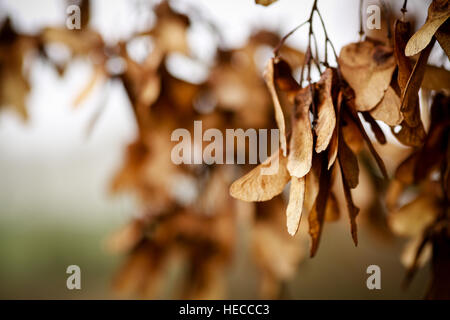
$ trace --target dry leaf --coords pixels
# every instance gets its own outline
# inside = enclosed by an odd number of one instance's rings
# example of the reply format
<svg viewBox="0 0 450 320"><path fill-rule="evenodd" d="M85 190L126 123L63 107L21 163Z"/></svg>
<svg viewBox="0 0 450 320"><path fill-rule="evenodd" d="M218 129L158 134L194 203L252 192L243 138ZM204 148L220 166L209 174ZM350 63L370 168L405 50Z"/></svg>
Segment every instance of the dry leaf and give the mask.
<svg viewBox="0 0 450 320"><path fill-rule="evenodd" d="M364 145L364 140L358 127L348 114L348 112L341 112L340 118L341 116L340 131L342 132L337 134L342 134L342 137L338 137L345 139L346 144L349 146L353 153L358 154L362 149Z"/></svg>
<svg viewBox="0 0 450 320"><path fill-rule="evenodd" d="M372 142L365 131L360 119L354 110L349 110L350 112L351 117L356 124L365 142L376 162L384 178L387 180L389 179L388 176L386 168L382 158L380 157L378 153L375 149L372 143Z"/></svg>
<svg viewBox="0 0 450 320"><path fill-rule="evenodd" d="M328 146L332 137L336 124L336 117L332 99L331 95L331 91L333 72L331 68L327 68L324 72L320 80L316 85L316 89L318 92L318 99L317 104L318 112L317 123L315 127L315 130L317 137L315 149L317 153L319 153L326 149Z"/></svg>
<svg viewBox="0 0 450 320"><path fill-rule="evenodd" d="M400 129L391 128L392 132L401 143L410 146L417 147L422 145L426 134L420 117L419 98L417 92L410 92L405 107L402 112L404 116L404 120L400 125ZM411 24L397 20L394 27L394 50L398 66L398 73L397 82L403 97L408 86L408 82L413 70L410 59L404 55L406 43L409 38Z"/></svg>
<svg viewBox="0 0 450 320"><path fill-rule="evenodd" d="M412 67L410 59L406 57L404 51L408 40L410 35L410 22L404 22L400 20L396 20L394 26L394 52L398 66L398 72L397 81L400 88L401 92L404 92L409 78L412 71Z"/></svg>
<svg viewBox="0 0 450 320"><path fill-rule="evenodd" d="M282 192L285 186L290 181L290 175L286 168L287 158L283 157L280 150L271 155L268 159L248 173L233 183L230 188L230 194L235 198L246 201L266 201L271 199ZM262 170L266 170L278 162L278 170L272 174L264 174Z"/></svg>
<svg viewBox="0 0 450 320"><path fill-rule="evenodd" d="M331 192L328 199L325 211L325 221L329 222L336 221L339 219L340 215L339 204L338 206L337 200L334 194L334 193Z"/></svg>
<svg viewBox="0 0 450 320"><path fill-rule="evenodd" d="M310 214L311 210L312 210L316 200L319 190L320 163L318 158L314 158L312 168L309 172L305 177L305 196L303 206L303 215Z"/></svg>
<svg viewBox="0 0 450 320"><path fill-rule="evenodd" d="M433 222L437 215L439 210L435 202L429 197L425 195L420 195L416 199L393 212L389 215L388 220L389 225L393 232L401 236L417 236L421 235L422 231Z"/></svg>
<svg viewBox="0 0 450 320"><path fill-rule="evenodd" d="M377 45L370 41L363 41L365 42L353 43L342 48L339 58L340 69L344 78L355 92L355 106L358 111L367 111L372 109L380 102L389 86L394 71L396 67L395 59L390 48L381 45Z"/></svg>
<svg viewBox="0 0 450 320"><path fill-rule="evenodd" d="M331 168L335 161L337 156L338 150L338 134L336 129L335 131L334 131L329 144L328 155L328 170Z"/></svg>
<svg viewBox="0 0 450 320"><path fill-rule="evenodd" d="M331 174L329 170L327 170L327 158L318 156L317 160L320 165L319 192L318 194L312 210L309 215L308 219L309 223L309 232L311 239L311 243L310 256L313 257L317 252L323 228L323 224L325 219L325 211L329 197L330 189Z"/></svg>
<svg viewBox="0 0 450 320"><path fill-rule="evenodd" d="M384 96L380 103L376 107L370 111L370 113L374 119L382 121L388 125L393 126L397 125L401 123L403 119L403 117L400 111L401 103L400 99L392 88L393 87L389 87L386 91Z"/></svg>
<svg viewBox="0 0 450 320"><path fill-rule="evenodd" d="M417 101L418 97L417 97L425 72L428 58L435 41L436 40L432 40L429 44L420 54L419 58L416 62L408 80L407 84L402 94L402 98L401 111L403 112L405 119L409 126L414 127L419 126L420 117L416 117L411 113L417 113Z"/></svg>
<svg viewBox="0 0 450 320"><path fill-rule="evenodd" d="M351 234L354 243L356 247L358 243L357 232L356 218L359 212L359 208L354 205L350 188L347 183L347 181L344 177L343 168L341 161L342 160L339 160L341 171L342 180L343 184L344 194L346 201L349 215L351 230Z"/></svg>
<svg viewBox="0 0 450 320"><path fill-rule="evenodd" d="M343 179L346 179L347 185L351 188L356 188L359 182L359 171L358 162L356 157L345 141L341 135L339 141L338 152L338 156L342 171L343 175Z"/></svg>
<svg viewBox="0 0 450 320"><path fill-rule="evenodd" d="M274 76L275 82L278 88L283 91L287 93L288 100L293 103L295 96L300 88L300 86L296 80L294 79L292 70L290 66L286 61L279 57L276 57L274 63Z"/></svg>
<svg viewBox="0 0 450 320"><path fill-rule="evenodd" d="M286 212L287 220L287 229L290 235L293 236L295 235L298 229L302 213L303 205L305 190L305 178L292 177L291 180L290 190L289 197L289 201Z"/></svg>
<svg viewBox="0 0 450 320"><path fill-rule="evenodd" d="M431 4L428 10L428 15L427 19L425 23L411 38L408 42L406 46L405 51L406 56L412 56L422 51L430 42L433 36L439 28L450 16L450 4L448 0L434 0Z"/></svg>
<svg viewBox="0 0 450 320"><path fill-rule="evenodd" d="M312 102L312 96L311 91L312 89L309 85L308 87L301 89L296 97L295 106L295 112L292 118L293 123L292 126L292 133L290 141L290 149L289 151L287 168L291 176L301 178L307 174L311 168L313 149L313 138L309 114L309 109Z"/></svg>
<svg viewBox="0 0 450 320"><path fill-rule="evenodd" d="M275 113L275 117L280 133L280 138L281 149L285 157L287 154L287 148L285 128L285 121L283 111L279 101L277 93L275 88L274 77L274 57L268 61L264 73L264 78L267 85L273 101L274 109Z"/></svg>
<svg viewBox="0 0 450 320"><path fill-rule="evenodd" d="M340 125L339 126L340 120L340 111L342 103L343 94L342 91L339 91L337 100L336 113L336 119L337 117L335 128L332 135L329 145L328 154L328 170L331 168L335 161L337 156L338 150L338 145Z"/></svg>

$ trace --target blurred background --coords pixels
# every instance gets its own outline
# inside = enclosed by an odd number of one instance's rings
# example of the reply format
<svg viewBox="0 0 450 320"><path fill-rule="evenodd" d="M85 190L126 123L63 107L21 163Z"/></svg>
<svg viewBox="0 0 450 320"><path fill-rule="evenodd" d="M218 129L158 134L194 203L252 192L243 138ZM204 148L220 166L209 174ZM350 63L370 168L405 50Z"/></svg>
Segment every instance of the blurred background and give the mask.
<svg viewBox="0 0 450 320"><path fill-rule="evenodd" d="M85 85L92 72L92 65L82 58L70 60L62 77L46 62L37 60L30 65L29 81L32 88L26 99L29 119L26 123L13 111L4 108L0 112L0 299L106 299L120 297L112 289L112 280L124 257L106 251L105 241L111 233L129 221L138 210L138 200L131 194L110 194L109 187L114 176L124 160L126 147L137 137L137 129L126 93L120 84L111 81L104 89L97 86L79 108L73 108L73 101ZM339 222L327 225L318 254L314 259L305 258L299 265L294 278L285 283L282 297L300 299L422 299L428 283L428 266L421 270L408 290L402 290L401 283L405 271L399 258L406 240L395 238L381 239L365 225L360 223L358 248L353 247L348 230L348 222L345 213ZM173 76L195 82L203 81L214 58L216 45L225 50L242 47L255 30L264 29L282 35L307 18L313 1L281 0L269 7L255 5L253 0L174 0L169 2L173 10L192 16L188 32L189 47L199 63L189 63L183 56L175 54L167 59L166 67ZM114 43L152 26L156 18L151 9L160 1L126 0L92 0L91 5L91 26L100 33L106 43ZM67 2L59 0L0 0L0 22L9 16L15 29L24 34L36 35L43 27L65 25ZM358 40L358 0L319 0L319 6L326 22L329 35L338 51L345 44ZM257 275L254 271L254 263L243 246L238 245L233 255L233 261L226 273L227 298L246 299L258 297ZM366 286L366 267L372 264L380 265L382 274L382 290L368 290ZM66 267L72 264L80 266L82 273L82 290L66 289ZM411 0L408 4L409 14L421 25L426 19L426 9L431 1ZM287 44L302 51L306 46L306 32L299 31L288 40ZM130 51L138 58L145 53L145 44L135 42ZM105 105L94 127L90 130L90 122L98 112L98 104ZM213 36L205 21L210 21L219 29L220 37ZM68 53L56 46L53 54L63 60ZM398 12L402 1L389 1L393 9ZM245 244L245 231L241 230L239 243ZM271 56L269 51L262 53L262 61Z"/></svg>

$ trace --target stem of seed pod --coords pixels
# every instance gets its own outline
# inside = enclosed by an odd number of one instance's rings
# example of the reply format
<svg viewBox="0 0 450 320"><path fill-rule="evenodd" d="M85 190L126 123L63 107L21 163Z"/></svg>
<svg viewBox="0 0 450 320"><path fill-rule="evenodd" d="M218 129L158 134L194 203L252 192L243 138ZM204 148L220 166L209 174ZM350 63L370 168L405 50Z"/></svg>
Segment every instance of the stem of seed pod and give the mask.
<svg viewBox="0 0 450 320"><path fill-rule="evenodd" d="M363 23L363 15L362 11L363 5L363 0L360 0L359 7L359 33L360 41L361 43L364 34Z"/></svg>
<svg viewBox="0 0 450 320"><path fill-rule="evenodd" d="M405 19L405 15L407 11L407 1L409 0L404 0L404 1L403 5L401 9L402 15L402 21L406 20Z"/></svg>

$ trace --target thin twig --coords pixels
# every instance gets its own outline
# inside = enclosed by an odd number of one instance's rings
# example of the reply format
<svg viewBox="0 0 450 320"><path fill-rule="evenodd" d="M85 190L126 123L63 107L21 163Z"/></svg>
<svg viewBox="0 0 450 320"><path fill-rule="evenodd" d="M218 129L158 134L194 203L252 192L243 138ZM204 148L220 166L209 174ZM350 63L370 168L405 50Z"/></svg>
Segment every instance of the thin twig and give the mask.
<svg viewBox="0 0 450 320"><path fill-rule="evenodd" d="M309 24L308 41L308 45L306 50L305 57L303 65L301 69L300 84L302 85L304 78L305 74L305 66L307 69L306 80L311 84L311 66L313 62L321 75L322 73L320 66L320 59L318 49L317 39L315 34L313 30L313 26L314 12L318 15L321 23L325 38L325 53L323 66L324 64L327 68L329 66L328 61L328 45L330 45L332 49L337 65L338 63L338 57L335 48L328 35L323 18L317 6L318 0L314 0L308 20L302 23L293 29L281 39L275 48L273 52L275 57L278 57L280 50L287 38L291 35L301 27L308 23ZM315 49L313 54L311 46L311 38L313 38L314 42Z"/></svg>
<svg viewBox="0 0 450 320"><path fill-rule="evenodd" d="M273 51L276 58L278 55L279 51L288 37L289 37L296 31L304 25L310 22L308 19L307 21L305 21L299 25L297 26L284 36L279 42Z"/></svg>
<svg viewBox="0 0 450 320"><path fill-rule="evenodd" d="M316 10L317 13L320 19L323 29L327 44L328 43L329 43L333 51L334 55L336 59L336 62L338 62L338 57L334 46L330 39L326 30L325 24L321 14L319 10Z"/></svg>
<svg viewBox="0 0 450 320"><path fill-rule="evenodd" d="M320 74L321 76L322 74L322 72L320 68L319 58L318 47L317 39L314 32L313 34L312 32L312 36L314 40L315 53L315 57L313 57L314 62Z"/></svg>

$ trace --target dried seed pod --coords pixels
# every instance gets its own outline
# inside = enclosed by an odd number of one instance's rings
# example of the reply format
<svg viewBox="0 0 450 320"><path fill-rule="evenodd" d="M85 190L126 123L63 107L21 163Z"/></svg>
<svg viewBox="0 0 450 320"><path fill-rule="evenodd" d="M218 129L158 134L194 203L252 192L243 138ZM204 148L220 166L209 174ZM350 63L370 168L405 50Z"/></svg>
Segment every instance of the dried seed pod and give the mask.
<svg viewBox="0 0 450 320"><path fill-rule="evenodd" d="M313 100L312 91L312 87L308 86L300 90L295 99L295 110L292 119L292 132L289 151L287 168L291 176L301 178L307 174L311 168L313 149L313 138L309 113L309 109Z"/></svg>
<svg viewBox="0 0 450 320"><path fill-rule="evenodd" d="M353 43L343 47L340 54L339 59L340 69L344 78L355 92L355 106L357 111L367 111L373 109L382 99L389 86L394 71L396 67L395 60L392 50L388 47L376 44L370 41L363 41L365 42Z"/></svg>

